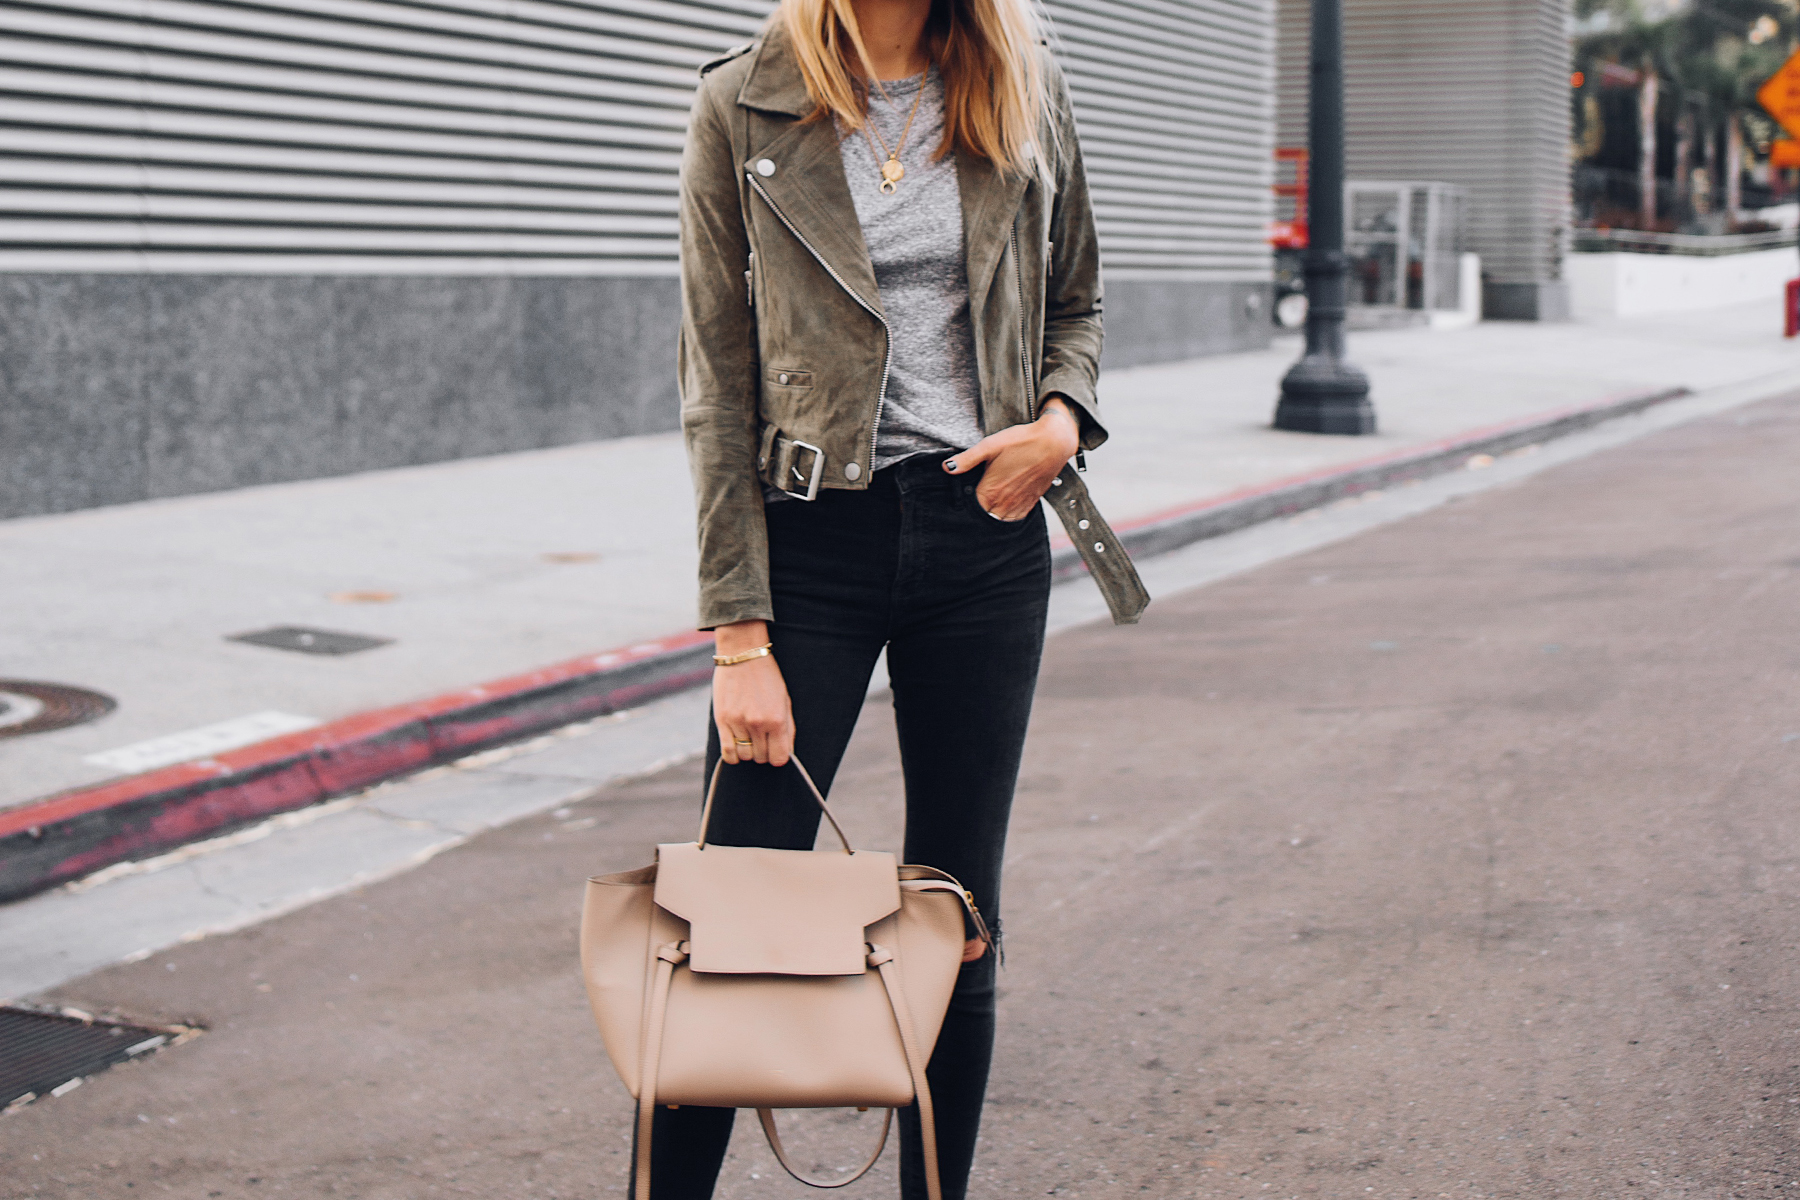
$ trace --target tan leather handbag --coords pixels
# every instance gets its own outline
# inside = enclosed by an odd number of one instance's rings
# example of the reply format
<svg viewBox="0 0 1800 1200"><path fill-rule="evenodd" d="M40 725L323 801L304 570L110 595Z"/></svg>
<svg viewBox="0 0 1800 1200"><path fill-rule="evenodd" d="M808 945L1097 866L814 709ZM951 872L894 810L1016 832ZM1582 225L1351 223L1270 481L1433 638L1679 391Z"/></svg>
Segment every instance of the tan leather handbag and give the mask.
<svg viewBox="0 0 1800 1200"><path fill-rule="evenodd" d="M953 877L929 867L899 865L890 853L853 850L811 777L793 760L843 849L798 851L705 844L723 762L711 776L696 842L659 845L654 866L588 880L580 938L584 980L610 1059L637 1102L635 1200L650 1200L651 1121L656 1104L756 1108L775 1156L794 1178L817 1187L842 1187L867 1173L883 1151L895 1108L918 1103L929 1200L940 1198L934 1121L925 1071L960 968L967 913L982 939L993 945L970 897ZM772 1109L827 1107L887 1108L879 1145L858 1171L839 1181L805 1178L787 1161Z"/></svg>

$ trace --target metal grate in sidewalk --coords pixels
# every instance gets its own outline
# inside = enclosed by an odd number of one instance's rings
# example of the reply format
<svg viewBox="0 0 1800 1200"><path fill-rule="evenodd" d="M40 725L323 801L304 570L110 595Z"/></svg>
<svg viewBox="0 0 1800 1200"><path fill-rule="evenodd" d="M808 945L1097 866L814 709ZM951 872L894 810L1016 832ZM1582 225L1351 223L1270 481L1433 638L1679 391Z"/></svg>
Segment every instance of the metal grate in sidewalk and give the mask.
<svg viewBox="0 0 1800 1200"><path fill-rule="evenodd" d="M298 626L281 626L268 629L229 636L228 640L316 655L338 656L355 653L390 644L393 639Z"/></svg>
<svg viewBox="0 0 1800 1200"><path fill-rule="evenodd" d="M117 701L100 693L67 685L34 681L0 679L0 739L56 730L96 720L114 710Z"/></svg>
<svg viewBox="0 0 1800 1200"><path fill-rule="evenodd" d="M85 1077L194 1035L198 1031L183 1027L152 1027L99 1018L72 1009L40 1010L0 1004L0 1108L11 1109L45 1096L60 1096L80 1085Z"/></svg>

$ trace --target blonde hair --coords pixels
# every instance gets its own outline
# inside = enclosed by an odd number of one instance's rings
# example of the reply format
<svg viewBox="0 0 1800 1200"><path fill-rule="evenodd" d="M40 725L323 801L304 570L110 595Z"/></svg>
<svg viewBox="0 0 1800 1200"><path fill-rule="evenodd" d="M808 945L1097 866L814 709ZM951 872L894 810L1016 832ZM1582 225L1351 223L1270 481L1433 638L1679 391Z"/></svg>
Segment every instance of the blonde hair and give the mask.
<svg viewBox="0 0 1800 1200"><path fill-rule="evenodd" d="M1047 167L1038 144L1041 132L1054 138L1055 124L1044 120L1049 102L1039 54L1042 28L1029 0L934 0L924 35L931 62L939 68L944 88L944 137L935 154L941 158L955 148L986 158L1004 171L1041 175ZM851 0L782 0L777 17L786 27L807 91L817 107L807 120L835 117L847 130L859 130L865 122L870 84L852 72L851 63L869 62Z"/></svg>

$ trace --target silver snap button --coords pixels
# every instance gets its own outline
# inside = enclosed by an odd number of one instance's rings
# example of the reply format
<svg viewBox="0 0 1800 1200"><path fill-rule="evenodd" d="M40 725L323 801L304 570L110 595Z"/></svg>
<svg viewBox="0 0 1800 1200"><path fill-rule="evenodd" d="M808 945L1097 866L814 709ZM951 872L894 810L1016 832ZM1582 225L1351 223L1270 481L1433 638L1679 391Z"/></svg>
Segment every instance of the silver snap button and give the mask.
<svg viewBox="0 0 1800 1200"><path fill-rule="evenodd" d="M778 383L783 384L787 384L789 381L789 375L786 373L780 373L778 376Z"/></svg>
<svg viewBox="0 0 1800 1200"><path fill-rule="evenodd" d="M775 165L772 160L764 158L757 161L755 168L758 174L766 178L773 175L775 171Z"/></svg>
<svg viewBox="0 0 1800 1200"><path fill-rule="evenodd" d="M1100 542L1095 542L1094 547L1095 551L1101 553L1105 553L1105 548L1104 544Z"/></svg>
<svg viewBox="0 0 1800 1200"><path fill-rule="evenodd" d="M758 458L758 468L761 469L766 468L767 464L767 456L763 456Z"/></svg>
<svg viewBox="0 0 1800 1200"><path fill-rule="evenodd" d="M1078 522L1078 529L1085 530L1089 528L1090 524L1088 520L1083 519Z"/></svg>
<svg viewBox="0 0 1800 1200"><path fill-rule="evenodd" d="M1053 486L1062 486L1063 481L1060 476L1053 480Z"/></svg>
<svg viewBox="0 0 1800 1200"><path fill-rule="evenodd" d="M851 462L844 467L844 475L846 479L853 481L859 478L862 472L859 463Z"/></svg>

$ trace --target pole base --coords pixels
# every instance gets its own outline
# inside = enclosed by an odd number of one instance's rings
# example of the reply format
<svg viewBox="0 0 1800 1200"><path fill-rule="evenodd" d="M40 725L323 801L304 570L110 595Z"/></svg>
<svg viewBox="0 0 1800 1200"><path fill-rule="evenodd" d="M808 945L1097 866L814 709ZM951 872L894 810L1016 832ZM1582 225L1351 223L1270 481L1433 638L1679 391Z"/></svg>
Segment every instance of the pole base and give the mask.
<svg viewBox="0 0 1800 1200"><path fill-rule="evenodd" d="M1374 409L1366 397L1356 401L1326 402L1301 401L1284 396L1278 404L1273 423L1275 429L1323 434L1356 436L1373 435L1378 431Z"/></svg>
<svg viewBox="0 0 1800 1200"><path fill-rule="evenodd" d="M1360 369L1342 360L1319 355L1308 355L1295 364L1282 381L1280 398L1273 421L1274 428L1292 431L1354 436L1373 435L1377 430L1375 411L1369 399L1369 381Z"/></svg>

